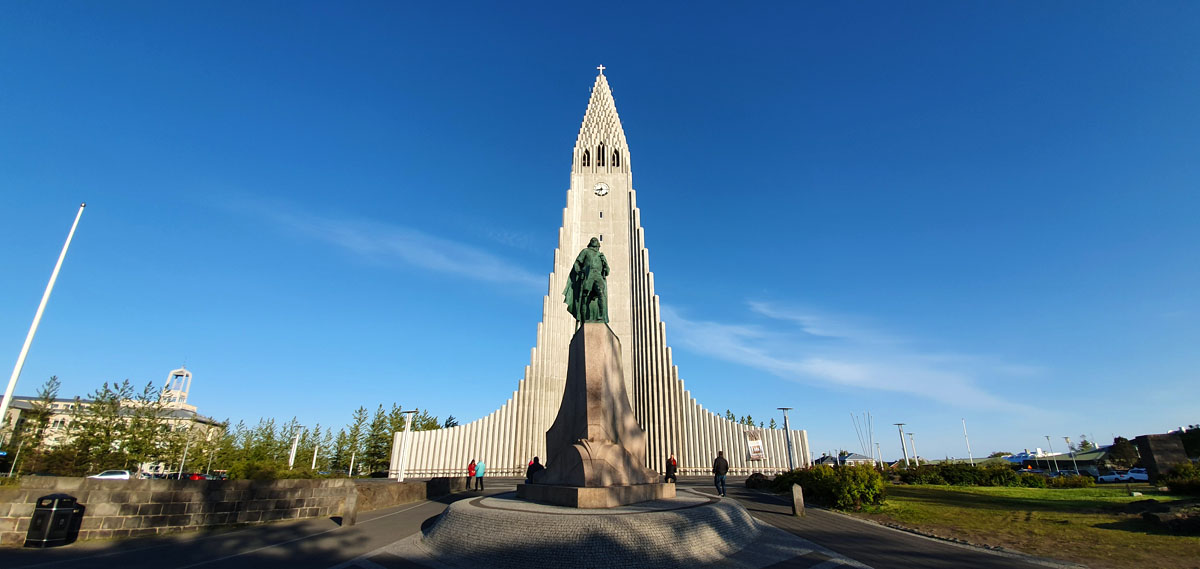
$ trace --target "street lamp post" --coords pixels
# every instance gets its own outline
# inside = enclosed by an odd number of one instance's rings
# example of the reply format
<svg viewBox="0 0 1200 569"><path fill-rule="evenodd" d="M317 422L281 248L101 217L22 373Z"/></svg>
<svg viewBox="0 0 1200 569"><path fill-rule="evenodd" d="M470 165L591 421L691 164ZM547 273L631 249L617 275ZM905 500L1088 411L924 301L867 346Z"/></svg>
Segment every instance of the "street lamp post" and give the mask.
<svg viewBox="0 0 1200 569"><path fill-rule="evenodd" d="M967 434L967 430L965 422L965 417L962 420L964 434L964 438L968 452L969 460L971 465L974 466L973 456L969 442L969 438Z"/></svg>
<svg viewBox="0 0 1200 569"><path fill-rule="evenodd" d="M793 408L787 407L778 407L779 410L783 411L783 419L785 434L785 443L787 447L787 454L789 471L794 470L795 468L794 454L792 444L790 437L790 427L787 412Z"/></svg>
<svg viewBox="0 0 1200 569"><path fill-rule="evenodd" d="M1050 435L1046 435L1045 437L1048 443L1048 447L1051 456L1053 460L1053 470L1058 471L1059 469L1056 457L1054 457L1054 452L1052 448L1051 438Z"/></svg>
<svg viewBox="0 0 1200 569"><path fill-rule="evenodd" d="M915 441L913 440L914 434L910 432L911 433L907 433L909 437L910 442L912 446L913 455L913 459L916 466L920 466L919 457L915 448Z"/></svg>
<svg viewBox="0 0 1200 569"><path fill-rule="evenodd" d="M17 382L21 373L23 366L41 319L71 242L86 204L81 204L58 259L37 310L5 390L3 398L0 402L0 428L3 428ZM0 443L11 441L11 434L0 440ZM17 430L14 422L13 433Z"/></svg>
<svg viewBox="0 0 1200 569"><path fill-rule="evenodd" d="M902 427L906 424L903 423L896 423L902 445L902 451L906 467L910 465L907 448L904 438L904 432Z"/></svg>
<svg viewBox="0 0 1200 569"><path fill-rule="evenodd" d="M301 425L297 425L289 455L288 464L289 470L293 469L296 454L300 437L302 433L301 429L305 428Z"/></svg>
<svg viewBox="0 0 1200 569"><path fill-rule="evenodd" d="M413 417L417 411L415 409L408 411L401 411L405 416L405 429L402 441L400 456L398 458L399 464L398 481L403 482L405 478L405 468L411 430L411 425Z"/></svg>
<svg viewBox="0 0 1200 569"><path fill-rule="evenodd" d="M1064 437L1067 445L1070 450L1073 466L1076 474L1079 474L1074 448L1071 446L1071 442L1070 437Z"/></svg>

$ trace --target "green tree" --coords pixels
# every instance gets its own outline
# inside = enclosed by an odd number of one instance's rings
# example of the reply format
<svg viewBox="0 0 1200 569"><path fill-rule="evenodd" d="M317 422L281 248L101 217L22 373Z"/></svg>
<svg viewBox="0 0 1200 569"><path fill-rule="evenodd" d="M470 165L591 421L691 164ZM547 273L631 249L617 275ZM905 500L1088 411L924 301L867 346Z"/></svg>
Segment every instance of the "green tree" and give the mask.
<svg viewBox="0 0 1200 569"><path fill-rule="evenodd" d="M995 458L1007 456L1011 456L1013 453L1006 451L996 451L989 454L987 458Z"/></svg>
<svg viewBox="0 0 1200 569"><path fill-rule="evenodd" d="M453 415L449 415L443 424L443 428L451 428L459 425L458 421Z"/></svg>
<svg viewBox="0 0 1200 569"><path fill-rule="evenodd" d="M771 418L769 423L768 426L769 429L775 429L777 428L777 424L774 418Z"/></svg>
<svg viewBox="0 0 1200 569"><path fill-rule="evenodd" d="M414 415L413 424L413 430L417 431L436 430L441 428L441 424L436 416L429 414L427 410L422 410Z"/></svg>
<svg viewBox="0 0 1200 569"><path fill-rule="evenodd" d="M351 423L347 432L347 440L349 456L346 463L348 469L352 461L360 467L355 470L361 470L362 460L364 455L363 447L367 432L368 426L368 412L365 407L360 406L352 415ZM355 473L351 472L352 477Z"/></svg>
<svg viewBox="0 0 1200 569"><path fill-rule="evenodd" d="M12 465L10 461L17 460L16 450L23 450L25 455L21 459L28 471L46 471L43 464L50 431L50 419L54 413L53 405L57 397L61 384L56 376L52 376L37 390L37 398L31 405L30 412L24 413L24 419L17 424L7 446L9 451L5 461L0 462L7 472Z"/></svg>
<svg viewBox="0 0 1200 569"><path fill-rule="evenodd" d="M119 384L106 382L98 389L89 395L90 403L85 406L77 400L77 418L72 422L76 424L72 445L76 448L83 467L88 472L97 472L107 469L122 469L128 466L129 458L126 446L128 439L128 425L123 416L122 402L133 398L133 389L128 379Z"/></svg>
<svg viewBox="0 0 1200 569"><path fill-rule="evenodd" d="M390 457L391 444L393 433L388 415L381 404L373 416L366 436L364 453L362 457L363 465L370 471L382 470L387 467Z"/></svg>
<svg viewBox="0 0 1200 569"><path fill-rule="evenodd" d="M1128 468L1133 466L1138 461L1139 457L1136 449L1132 443L1126 438L1118 436L1114 438L1113 444L1109 448L1106 458L1107 462L1118 468Z"/></svg>
<svg viewBox="0 0 1200 569"><path fill-rule="evenodd" d="M727 420L736 422L737 419L731 410L727 409L725 415L725 417Z"/></svg>
<svg viewBox="0 0 1200 569"><path fill-rule="evenodd" d="M1085 435L1080 435L1080 441L1077 446L1076 451L1079 452L1086 452L1095 449L1095 444L1088 440Z"/></svg>
<svg viewBox="0 0 1200 569"><path fill-rule="evenodd" d="M140 471L143 464L160 462L166 459L166 451L169 446L168 439L170 428L167 421L165 403L162 398L162 390L157 388L153 383L147 383L140 394L135 397L132 405L128 406L127 440L125 445L131 464Z"/></svg>

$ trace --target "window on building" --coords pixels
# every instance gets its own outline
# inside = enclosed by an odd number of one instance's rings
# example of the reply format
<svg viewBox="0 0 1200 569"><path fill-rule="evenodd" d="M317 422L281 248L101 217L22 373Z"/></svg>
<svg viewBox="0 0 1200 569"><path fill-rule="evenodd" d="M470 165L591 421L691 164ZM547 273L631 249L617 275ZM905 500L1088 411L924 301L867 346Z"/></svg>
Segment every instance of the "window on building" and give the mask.
<svg viewBox="0 0 1200 569"><path fill-rule="evenodd" d="M612 157L612 164L615 168L620 166L620 154L618 150L614 150Z"/></svg>
<svg viewBox="0 0 1200 569"><path fill-rule="evenodd" d="M599 218L602 219L603 219L603 211L600 211L599 214Z"/></svg>
<svg viewBox="0 0 1200 569"><path fill-rule="evenodd" d="M590 154L588 150L585 150L582 157L582 166L586 167L590 167Z"/></svg>
<svg viewBox="0 0 1200 569"><path fill-rule="evenodd" d="M605 166L605 146L602 142L598 147L597 160L597 166Z"/></svg>

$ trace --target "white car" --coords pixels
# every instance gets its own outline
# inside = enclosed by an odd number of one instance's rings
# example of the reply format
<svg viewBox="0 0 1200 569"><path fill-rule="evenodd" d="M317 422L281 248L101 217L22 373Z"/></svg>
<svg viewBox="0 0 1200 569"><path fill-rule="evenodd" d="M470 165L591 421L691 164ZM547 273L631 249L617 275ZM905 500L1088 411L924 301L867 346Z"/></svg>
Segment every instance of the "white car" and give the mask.
<svg viewBox="0 0 1200 569"><path fill-rule="evenodd" d="M1099 482L1123 482L1130 481L1130 477L1126 472L1114 471L1107 474L1097 476L1096 481Z"/></svg>
<svg viewBox="0 0 1200 569"><path fill-rule="evenodd" d="M128 480L132 477L130 471L124 470L107 470L98 474L89 476L87 478L94 479L121 480Z"/></svg>
<svg viewBox="0 0 1200 569"><path fill-rule="evenodd" d="M1147 470L1144 468L1132 468L1128 471L1127 476L1130 481L1137 481L1148 482L1149 479Z"/></svg>

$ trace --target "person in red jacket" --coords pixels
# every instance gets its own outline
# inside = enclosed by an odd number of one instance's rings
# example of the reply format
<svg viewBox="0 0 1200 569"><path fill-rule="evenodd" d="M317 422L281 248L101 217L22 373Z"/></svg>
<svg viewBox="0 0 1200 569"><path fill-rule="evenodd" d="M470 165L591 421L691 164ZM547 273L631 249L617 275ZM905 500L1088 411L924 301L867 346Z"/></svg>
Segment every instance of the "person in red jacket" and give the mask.
<svg viewBox="0 0 1200 569"><path fill-rule="evenodd" d="M666 463L666 467L665 482L677 482L677 461L672 453Z"/></svg>
<svg viewBox="0 0 1200 569"><path fill-rule="evenodd" d="M466 485L466 490L470 490L472 482L476 475L476 462L473 458L467 467L468 479Z"/></svg>

